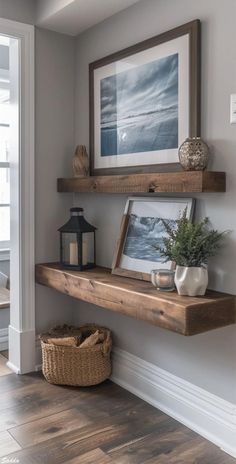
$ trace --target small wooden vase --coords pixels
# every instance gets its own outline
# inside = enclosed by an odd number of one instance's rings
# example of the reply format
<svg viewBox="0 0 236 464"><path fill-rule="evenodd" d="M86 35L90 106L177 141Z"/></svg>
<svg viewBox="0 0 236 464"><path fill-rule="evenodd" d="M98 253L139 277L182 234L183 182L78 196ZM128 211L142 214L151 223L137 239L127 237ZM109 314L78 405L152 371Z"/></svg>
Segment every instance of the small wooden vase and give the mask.
<svg viewBox="0 0 236 464"><path fill-rule="evenodd" d="M85 145L78 145L75 152L72 163L74 177L84 177L89 176L89 159L87 151Z"/></svg>

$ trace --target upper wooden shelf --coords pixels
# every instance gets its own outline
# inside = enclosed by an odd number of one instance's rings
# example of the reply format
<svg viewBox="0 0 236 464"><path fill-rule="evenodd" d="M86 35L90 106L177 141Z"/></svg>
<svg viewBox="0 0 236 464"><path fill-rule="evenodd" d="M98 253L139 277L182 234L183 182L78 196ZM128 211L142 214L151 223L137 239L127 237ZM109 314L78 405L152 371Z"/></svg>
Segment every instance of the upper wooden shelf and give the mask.
<svg viewBox="0 0 236 464"><path fill-rule="evenodd" d="M183 297L174 292L169 293L159 292L148 282L112 275L110 270L98 267L92 270L82 272L78 272L62 269L59 264L37 264L36 269L36 282L78 299L92 303L96 305L152 324L187 336L201 333L232 324L236 323L235 296L209 291L205 297Z"/></svg>
<svg viewBox="0 0 236 464"><path fill-rule="evenodd" d="M104 176L94 176L82 178L62 178L58 179L58 192L87 192L110 193L173 193L216 192L225 192L226 186L226 177L224 172L198 171L181 171L179 172L137 174Z"/></svg>

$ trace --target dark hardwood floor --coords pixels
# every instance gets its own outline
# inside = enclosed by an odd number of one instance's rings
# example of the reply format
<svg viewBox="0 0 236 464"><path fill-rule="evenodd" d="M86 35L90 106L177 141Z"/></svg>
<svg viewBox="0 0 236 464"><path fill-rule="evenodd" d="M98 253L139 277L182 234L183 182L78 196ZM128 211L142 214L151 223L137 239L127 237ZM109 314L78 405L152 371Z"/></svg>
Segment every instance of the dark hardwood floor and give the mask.
<svg viewBox="0 0 236 464"><path fill-rule="evenodd" d="M21 376L11 375L0 376L0 463L39 464L180 464L236 464L235 460L187 428L128 392L109 381L99 386L88 388L74 388L49 385L43 378L40 373Z"/></svg>

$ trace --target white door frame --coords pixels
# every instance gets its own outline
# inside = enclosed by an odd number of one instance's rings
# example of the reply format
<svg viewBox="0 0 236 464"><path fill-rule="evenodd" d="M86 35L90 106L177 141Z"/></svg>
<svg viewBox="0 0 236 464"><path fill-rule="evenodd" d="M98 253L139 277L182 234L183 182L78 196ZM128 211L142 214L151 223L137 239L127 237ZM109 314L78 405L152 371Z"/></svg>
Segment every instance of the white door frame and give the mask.
<svg viewBox="0 0 236 464"><path fill-rule="evenodd" d="M22 374L35 370L35 287L34 268L35 264L34 249L34 126L35 122L34 109L34 26L0 18L0 34L6 35L18 40L15 47L19 49L19 64L16 72L19 76L17 103L12 105L15 118L18 122L18 142L12 145L10 165L11 171L11 235L10 308L9 345L9 360L8 365L15 373Z"/></svg>

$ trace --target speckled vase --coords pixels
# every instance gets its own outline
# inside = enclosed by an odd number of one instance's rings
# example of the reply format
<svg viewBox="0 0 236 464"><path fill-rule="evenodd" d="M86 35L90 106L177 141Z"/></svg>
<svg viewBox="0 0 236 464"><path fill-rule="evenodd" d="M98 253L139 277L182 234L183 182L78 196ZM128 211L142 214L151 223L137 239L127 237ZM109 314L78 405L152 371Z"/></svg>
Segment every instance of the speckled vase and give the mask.
<svg viewBox="0 0 236 464"><path fill-rule="evenodd" d="M193 137L191 138L187 138L182 144L179 149L179 160L181 165L184 170L189 171L195 171L202 170L206 169L208 163L209 157L209 148L207 144L199 137Z"/></svg>

